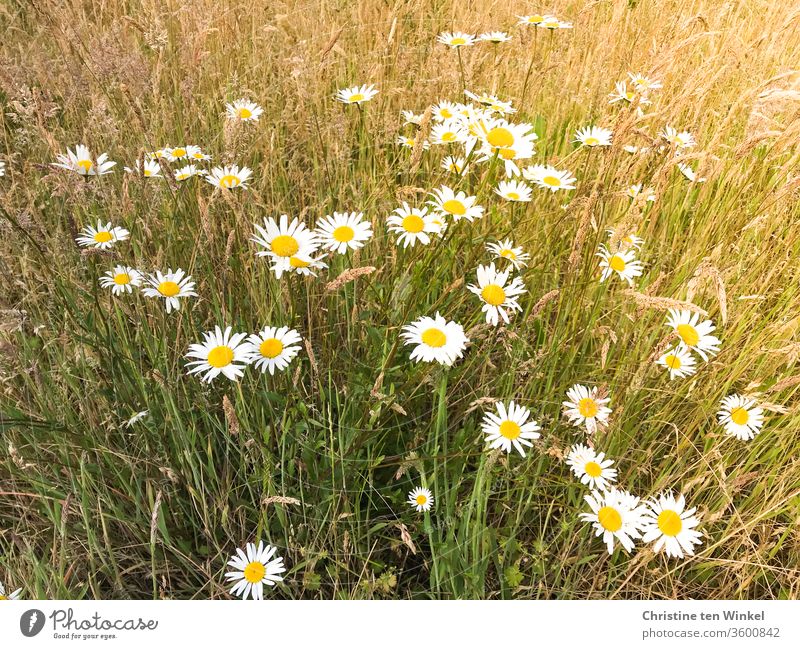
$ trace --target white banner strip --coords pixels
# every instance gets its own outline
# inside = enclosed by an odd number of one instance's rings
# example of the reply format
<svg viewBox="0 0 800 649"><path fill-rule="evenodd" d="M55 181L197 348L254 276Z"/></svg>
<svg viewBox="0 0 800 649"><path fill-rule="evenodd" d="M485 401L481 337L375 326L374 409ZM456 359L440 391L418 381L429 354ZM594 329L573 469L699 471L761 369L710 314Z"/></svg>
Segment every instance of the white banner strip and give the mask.
<svg viewBox="0 0 800 649"><path fill-rule="evenodd" d="M413 649L418 646L465 647L540 646L591 647L665 646L740 647L800 647L800 604L794 601L769 602L673 601L651 602L629 601L333 601L77 601L10 601L0 604L0 647L17 648L102 644L120 649L129 647L139 649L198 647L266 646L334 646Z"/></svg>

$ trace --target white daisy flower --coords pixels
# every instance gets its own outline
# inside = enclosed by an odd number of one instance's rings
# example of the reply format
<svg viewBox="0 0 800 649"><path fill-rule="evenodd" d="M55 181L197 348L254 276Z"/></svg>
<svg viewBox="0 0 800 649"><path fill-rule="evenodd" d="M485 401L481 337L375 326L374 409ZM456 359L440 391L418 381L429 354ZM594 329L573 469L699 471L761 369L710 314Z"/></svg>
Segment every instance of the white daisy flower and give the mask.
<svg viewBox="0 0 800 649"><path fill-rule="evenodd" d="M506 176L520 175L520 171L517 162L531 158L535 151L535 142L538 138L531 124L526 123L516 124L510 123L504 119L489 119L476 122L476 132L481 144L482 161L490 160L496 156L504 162Z"/></svg>
<svg viewBox="0 0 800 649"><path fill-rule="evenodd" d="M533 165L522 171L523 177L541 187L554 192L561 190L570 190L575 189L576 178L568 171L564 170L559 170L549 165Z"/></svg>
<svg viewBox="0 0 800 649"><path fill-rule="evenodd" d="M263 373L268 372L273 376L276 370L283 371L299 353L301 349L300 343L302 339L297 331L286 326L278 328L268 326L258 333L250 335L247 339L247 343L250 355L250 362Z"/></svg>
<svg viewBox="0 0 800 649"><path fill-rule="evenodd" d="M573 141L587 147L610 146L612 142L612 130L594 126L589 126L577 131Z"/></svg>
<svg viewBox="0 0 800 649"><path fill-rule="evenodd" d="M3 584L0 581L0 601L5 600L19 600L23 588L19 588L14 591L8 594Z"/></svg>
<svg viewBox="0 0 800 649"><path fill-rule="evenodd" d="M600 398L597 387L590 388L580 384L574 384L567 392L567 400L563 401L564 413L575 427L585 426L591 436L598 428L607 424L609 416L612 411L606 404L610 403L610 398Z"/></svg>
<svg viewBox="0 0 800 649"><path fill-rule="evenodd" d="M271 267L270 268L275 274L278 279L282 276L283 272L293 273L305 276L317 276L317 271L328 268L328 265L322 260L327 256L324 254L314 256L317 250L316 243L312 250L307 255L294 255L289 257L288 269L285 268L286 265L282 259L273 258Z"/></svg>
<svg viewBox="0 0 800 649"><path fill-rule="evenodd" d="M342 213L334 212L332 216L327 216L319 220L314 232L317 241L322 248L340 254L344 254L350 249L356 250L362 247L373 235L370 222L364 219L363 213L347 212Z"/></svg>
<svg viewBox="0 0 800 649"><path fill-rule="evenodd" d="M764 422L763 409L757 405L754 399L737 394L726 396L720 403L720 409L717 413L719 424L723 426L727 434L733 436L742 441L752 440L760 431Z"/></svg>
<svg viewBox="0 0 800 649"><path fill-rule="evenodd" d="M681 378L692 375L696 372L696 361L688 348L681 344L676 347L668 351L655 362L669 371L670 379Z"/></svg>
<svg viewBox="0 0 800 649"><path fill-rule="evenodd" d="M477 40L497 44L505 42L510 41L512 37L505 32L501 31L492 31L481 34L477 37Z"/></svg>
<svg viewBox="0 0 800 649"><path fill-rule="evenodd" d="M438 35L436 40L440 43L444 44L454 49L464 46L468 46L473 45L476 41L476 37L473 35L461 32L443 32Z"/></svg>
<svg viewBox="0 0 800 649"><path fill-rule="evenodd" d="M459 114L459 105L447 100L443 100L432 107L432 119L438 122L442 122L456 118Z"/></svg>
<svg viewBox="0 0 800 649"><path fill-rule="evenodd" d="M142 420L149 415L149 410L144 410L136 413L132 415L129 419L124 422L124 426L127 428L131 427Z"/></svg>
<svg viewBox="0 0 800 649"><path fill-rule="evenodd" d="M409 124L415 126L420 126L423 118L423 114L417 114L412 111L408 110L402 110L401 115L403 118L404 124Z"/></svg>
<svg viewBox="0 0 800 649"><path fill-rule="evenodd" d="M679 149L691 148L696 144L695 140L691 133L687 131L678 132L675 128L668 125L658 135L672 145Z"/></svg>
<svg viewBox="0 0 800 649"><path fill-rule="evenodd" d="M518 20L518 25L531 26L537 27L543 22L546 16L541 14L535 14L533 15L517 16Z"/></svg>
<svg viewBox="0 0 800 649"><path fill-rule="evenodd" d="M434 361L447 366L451 365L462 356L468 340L461 325L453 321L447 321L437 312L433 318L425 316L403 327L400 336L405 345L416 345L409 356L411 360L430 362Z"/></svg>
<svg viewBox="0 0 800 649"><path fill-rule="evenodd" d="M629 286L633 286L633 279L642 275L643 270L643 266L641 261L635 259L635 252L631 249L618 251L613 253L608 250L604 244L601 244L596 255L600 257L600 266L602 270L600 281L603 282L616 273L620 278L625 280Z"/></svg>
<svg viewBox="0 0 800 649"><path fill-rule="evenodd" d="M232 334L232 327L226 327L224 333L218 325L214 330L203 334L204 339L202 343L190 344L186 359L197 359L187 362L188 374L204 373L202 380L209 383L221 373L231 381L235 381L243 375L243 371L250 361L250 346L242 341L248 335L244 333Z"/></svg>
<svg viewBox="0 0 800 649"><path fill-rule="evenodd" d="M469 90L463 91L467 97L480 104L491 112L501 115L511 114L518 111L513 106L511 101L505 101L494 95L489 93L485 93L476 94Z"/></svg>
<svg viewBox="0 0 800 649"><path fill-rule="evenodd" d="M307 229L305 224L296 218L289 222L288 215L283 214L278 222L273 217L263 219L263 227L257 224L253 224L257 234L250 239L265 250L257 251L256 256L267 257L273 262L273 270L279 279L283 272L292 270L292 258L309 261L318 247L313 231Z"/></svg>
<svg viewBox="0 0 800 649"><path fill-rule="evenodd" d="M399 145L405 148L412 149L416 146L416 138L400 135L399 135L396 141ZM430 144L426 139L422 144L423 151L430 149Z"/></svg>
<svg viewBox="0 0 800 649"><path fill-rule="evenodd" d="M132 167L124 167L124 172L135 174L141 174L144 178L155 177L161 177L161 167L157 160L145 160L143 166L143 171L140 172L140 163L138 159Z"/></svg>
<svg viewBox="0 0 800 649"><path fill-rule="evenodd" d="M510 181L500 181L494 191L500 196L508 201L517 202L530 202L532 190L526 183L520 181L512 180Z"/></svg>
<svg viewBox="0 0 800 649"><path fill-rule="evenodd" d="M548 29L552 30L561 29L570 29L573 27L572 23L560 20L554 16L549 15L544 17L539 26Z"/></svg>
<svg viewBox="0 0 800 649"><path fill-rule="evenodd" d="M193 177L205 175L207 172L193 164L188 164L174 171L174 177L176 181L181 182Z"/></svg>
<svg viewBox="0 0 800 649"><path fill-rule="evenodd" d="M446 185L442 185L441 188L433 190L430 195L435 197L427 203L444 216L449 215L456 221L464 218L471 222L482 217L484 213L484 208L477 204L477 197L473 196L468 196L462 191L456 192Z"/></svg>
<svg viewBox="0 0 800 649"><path fill-rule="evenodd" d="M625 193L628 197L634 200L641 196L648 202L653 202L657 199L654 190L649 187L643 188L642 184L633 184L628 187Z"/></svg>
<svg viewBox="0 0 800 649"><path fill-rule="evenodd" d="M525 458L524 446L532 447L532 440L540 438L540 427L535 420L527 421L530 417L530 412L526 407L515 404L513 400L506 405L502 402L496 402L496 412L485 412L481 425L482 431L486 435L485 442L493 449L502 449L507 453L511 453L512 445Z"/></svg>
<svg viewBox="0 0 800 649"><path fill-rule="evenodd" d="M334 99L346 104L355 104L359 105L373 99L379 93L374 85L362 85L338 90Z"/></svg>
<svg viewBox="0 0 800 649"><path fill-rule="evenodd" d="M85 226L76 240L81 246L105 250L111 248L116 242L128 240L130 234L128 230L118 226L112 226L111 221L104 225L98 219L96 228L92 226Z"/></svg>
<svg viewBox="0 0 800 649"><path fill-rule="evenodd" d="M581 483L587 485L592 489L604 491L617 480L617 470L609 467L614 464L613 460L605 459L604 452L596 453L591 447L581 444L575 444L570 450L566 462L576 477L580 479Z"/></svg>
<svg viewBox="0 0 800 649"><path fill-rule="evenodd" d="M165 302L166 311L169 315L173 309L180 310L180 299L198 295L194 290L195 282L191 281L191 276L185 275L185 271L179 268L173 272L171 268L163 275L161 271L157 271L146 278L147 285L142 287L142 292L146 297L163 298Z"/></svg>
<svg viewBox="0 0 800 649"><path fill-rule="evenodd" d="M142 277L138 270L128 266L122 265L117 265L98 279L102 288L111 288L113 295L119 295L125 293L131 294L134 287L139 287L142 282Z"/></svg>
<svg viewBox="0 0 800 649"><path fill-rule="evenodd" d="M496 257L510 261L515 269L519 269L526 266L531 256L523 251L522 247L514 247L512 239L504 239L506 240L486 244L486 249Z"/></svg>
<svg viewBox="0 0 800 649"><path fill-rule="evenodd" d="M666 492L651 500L647 503L648 511L644 519L642 542L647 543L654 542L653 547L654 552L665 551L668 557L684 558L684 552L688 555L694 555L694 546L702 544L701 535L695 528L701 523L695 514L696 508L686 509L685 497L681 494L676 499L671 492Z"/></svg>
<svg viewBox="0 0 800 649"><path fill-rule="evenodd" d="M609 103L611 104L623 101L629 103L633 103L638 97L638 102L640 106L646 105L652 103L634 87L629 89L625 81L615 83L615 91L609 94Z"/></svg>
<svg viewBox="0 0 800 649"><path fill-rule="evenodd" d="M279 557L273 558L277 549L270 545L265 545L260 540L257 547L252 543L248 543L245 550L237 549L235 554L227 564L234 569L224 574L228 581L236 582L229 592L234 596L240 596L244 600L250 596L255 600L263 600L263 592L264 586L273 586L278 582L283 581L281 574L286 571L283 558Z"/></svg>
<svg viewBox="0 0 800 649"><path fill-rule="evenodd" d="M463 157L447 156L442 160L441 166L444 170L460 175L464 173L468 168L466 161Z"/></svg>
<svg viewBox="0 0 800 649"><path fill-rule="evenodd" d="M160 149L145 154L145 156L148 160L155 161L153 160L168 159L168 152L172 147L167 146Z"/></svg>
<svg viewBox="0 0 800 649"><path fill-rule="evenodd" d="M415 487L408 495L407 503L411 505L417 512L426 512L431 510L434 500L431 492L429 489L422 487Z"/></svg>
<svg viewBox="0 0 800 649"><path fill-rule="evenodd" d="M478 285L468 284L467 289L479 296L483 303L482 310L486 315L487 323L497 327L501 318L507 325L510 321L508 312L521 311L522 307L518 304L518 296L528 291L519 277L514 277L512 281L507 284L510 269L503 271L497 271L493 262L489 266L479 265L477 271Z"/></svg>
<svg viewBox="0 0 800 649"><path fill-rule="evenodd" d="M677 332L684 346L694 350L707 362L709 355L714 356L719 352L720 340L710 333L715 330L712 320L700 321L700 315L686 310L670 309L666 324Z"/></svg>
<svg viewBox="0 0 800 649"><path fill-rule="evenodd" d="M634 86L641 92L645 92L662 88L661 82L657 80L651 79L639 73L630 73L629 71L628 76Z"/></svg>
<svg viewBox="0 0 800 649"><path fill-rule="evenodd" d="M647 512L646 506L639 504L639 499L628 492L614 488L604 492L593 491L591 495L583 496L593 512L580 514L581 520L592 523L596 536L602 536L609 554L613 553L615 539L629 552L633 550L636 540L641 538L641 530L644 524L644 517Z"/></svg>
<svg viewBox="0 0 800 649"><path fill-rule="evenodd" d="M435 215L428 212L427 208L412 208L404 201L402 206L395 209L387 219L388 231L400 235L397 239L397 245L401 245L405 248L412 247L418 242L422 245L428 245L431 239L430 234L439 234L442 230L440 222Z"/></svg>
<svg viewBox="0 0 800 649"><path fill-rule="evenodd" d="M245 184L252 174L252 170L247 167L240 168L236 165L215 167L204 177L208 182L216 187L224 189L230 189L238 187L246 189Z"/></svg>
<svg viewBox="0 0 800 649"><path fill-rule="evenodd" d="M630 248L640 250L645 240L633 233L632 233L622 237L621 237L618 244L621 249L628 249ZM612 238L615 234L615 229L609 229L605 231Z"/></svg>
<svg viewBox="0 0 800 649"><path fill-rule="evenodd" d="M68 149L66 155L62 154L57 155L58 162L52 163L53 165L76 173L80 175L87 176L104 175L110 173L116 162L108 161L108 153L103 153L94 160L89 150L86 146L80 144L75 147L75 151Z"/></svg>
<svg viewBox="0 0 800 649"><path fill-rule="evenodd" d="M682 163L677 163L677 167L685 178L691 182L704 183L707 179L704 177L697 177L696 173L689 164Z"/></svg>
<svg viewBox="0 0 800 649"><path fill-rule="evenodd" d="M167 159L171 162L177 161L177 160L189 157L191 151L193 153L200 151L200 148L195 145L182 145L175 147L166 149Z"/></svg>
<svg viewBox="0 0 800 649"><path fill-rule="evenodd" d="M430 139L431 144L438 145L444 145L465 142L469 134L459 119L452 119L434 125L431 130Z"/></svg>
<svg viewBox="0 0 800 649"><path fill-rule="evenodd" d="M229 119L241 121L258 121L264 109L256 103L243 99L238 99L230 103L226 104L226 112Z"/></svg>

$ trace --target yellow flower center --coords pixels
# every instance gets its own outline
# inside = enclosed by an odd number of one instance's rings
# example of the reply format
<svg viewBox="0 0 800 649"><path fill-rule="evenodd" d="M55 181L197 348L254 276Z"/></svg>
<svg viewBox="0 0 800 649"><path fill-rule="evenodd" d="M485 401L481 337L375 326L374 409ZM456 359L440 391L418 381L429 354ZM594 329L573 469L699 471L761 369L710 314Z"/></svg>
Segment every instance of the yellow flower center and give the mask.
<svg viewBox="0 0 800 649"><path fill-rule="evenodd" d="M515 260L516 258L516 254L510 249L502 249L499 253L501 257L506 258L511 260Z"/></svg>
<svg viewBox="0 0 800 649"><path fill-rule="evenodd" d="M595 146L599 144L599 139L595 137L589 137L585 138L584 143L589 146Z"/></svg>
<svg viewBox="0 0 800 649"><path fill-rule="evenodd" d="M596 416L599 410L598 405L595 400L589 397L581 399L578 403L578 410L581 416L585 418L591 418Z"/></svg>
<svg viewBox="0 0 800 649"><path fill-rule="evenodd" d="M267 338L260 344L259 349L262 356L272 359L278 357L283 350L284 346L282 342L275 338Z"/></svg>
<svg viewBox="0 0 800 649"><path fill-rule="evenodd" d="M453 116L450 110L446 108L442 108L439 112L440 116L446 119L448 119L452 117Z"/></svg>
<svg viewBox="0 0 800 649"><path fill-rule="evenodd" d="M180 173L176 176L176 180L181 181L182 181L188 178L189 176L189 174L185 173Z"/></svg>
<svg viewBox="0 0 800 649"><path fill-rule="evenodd" d="M204 158L202 152L195 152L197 153L193 153L192 156L194 159L201 160Z"/></svg>
<svg viewBox="0 0 800 649"><path fill-rule="evenodd" d="M518 200L520 199L520 195L516 192L508 192L506 197L512 200Z"/></svg>
<svg viewBox="0 0 800 649"><path fill-rule="evenodd" d="M542 182L546 185L553 187L557 187L561 185L561 180L557 177L550 175L542 177Z"/></svg>
<svg viewBox="0 0 800 649"><path fill-rule="evenodd" d="M116 284L121 285L125 285L130 283L130 277L128 273L119 273L115 274L113 279Z"/></svg>
<svg viewBox="0 0 800 649"><path fill-rule="evenodd" d="M94 236L94 240L99 243L103 243L111 241L113 237L111 233L107 231L98 231Z"/></svg>
<svg viewBox="0 0 800 649"><path fill-rule="evenodd" d="M337 227L333 232L332 236L336 241L342 243L346 243L350 241L354 238L355 233L352 227L346 225Z"/></svg>
<svg viewBox="0 0 800 649"><path fill-rule="evenodd" d="M518 438L521 433L521 429L519 425L515 422L509 420L505 420L500 424L499 428L499 432L501 436L510 440L514 440Z"/></svg>
<svg viewBox="0 0 800 649"><path fill-rule="evenodd" d="M532 24L536 24L542 22L542 21L544 17L541 15L534 15L528 17L528 22Z"/></svg>
<svg viewBox="0 0 800 649"><path fill-rule="evenodd" d="M249 109L244 107L240 107L237 111L237 116L241 119L247 119L251 117L252 117L252 111Z"/></svg>
<svg viewBox="0 0 800 649"><path fill-rule="evenodd" d="M271 251L275 254L281 257L290 257L299 251L299 243L295 238L289 235L279 235L272 240L271 245Z"/></svg>
<svg viewBox="0 0 800 649"><path fill-rule="evenodd" d="M462 202L458 200L452 199L451 200L445 201L442 205L442 209L447 212L453 215L462 216L466 213L466 208Z"/></svg>
<svg viewBox="0 0 800 649"><path fill-rule="evenodd" d="M229 347L224 345L212 348L209 352L207 360L212 367L221 368L230 364L234 356L233 350Z"/></svg>
<svg viewBox="0 0 800 649"><path fill-rule="evenodd" d="M658 515L657 523L659 530L665 535L674 537L680 533L683 525L680 517L674 510L664 510Z"/></svg>
<svg viewBox="0 0 800 649"><path fill-rule="evenodd" d="M158 285L158 290L163 296L168 297L173 297L177 295L180 291L180 287L176 282L172 281L163 281Z"/></svg>
<svg viewBox="0 0 800 649"><path fill-rule="evenodd" d="M732 409L730 414L731 420L735 424L741 426L747 424L749 417L747 410L741 407L737 407Z"/></svg>
<svg viewBox="0 0 800 649"><path fill-rule="evenodd" d="M413 233L417 233L421 232L424 228L424 220L420 216L411 214L405 217L402 222L402 227L408 232Z"/></svg>
<svg viewBox="0 0 800 649"><path fill-rule="evenodd" d="M85 173L89 173L93 166L92 160L85 159L87 160L80 160L77 162L77 166L83 169Z"/></svg>
<svg viewBox="0 0 800 649"><path fill-rule="evenodd" d="M506 160L511 160L516 157L516 153L513 149L507 148L502 148L498 150L500 157Z"/></svg>
<svg viewBox="0 0 800 649"><path fill-rule="evenodd" d="M504 303L506 296L505 292L502 287L496 284L489 284L483 288L481 292L481 296L485 302L493 306L498 306Z"/></svg>
<svg viewBox="0 0 800 649"><path fill-rule="evenodd" d="M441 137L441 140L445 142L452 142L456 140L456 134L452 132L448 131L449 132L445 132Z"/></svg>
<svg viewBox="0 0 800 649"><path fill-rule="evenodd" d="M144 177L151 177L152 175L152 171L148 169L145 169L144 172Z"/></svg>
<svg viewBox="0 0 800 649"><path fill-rule="evenodd" d="M504 127L494 127L487 133L487 141L491 146L499 148L507 148L513 146L515 139L513 133L508 129Z"/></svg>
<svg viewBox="0 0 800 649"><path fill-rule="evenodd" d="M4 596L5 595L0 595L0 601L4 601L8 600L8 597Z"/></svg>
<svg viewBox="0 0 800 649"><path fill-rule="evenodd" d="M614 508L609 506L603 506L598 513L598 520L601 526L606 530L610 532L617 532L622 526L622 518L618 511Z"/></svg>
<svg viewBox="0 0 800 649"><path fill-rule="evenodd" d="M352 95L351 95L349 99L350 102L352 103L360 101L363 101L365 97L362 93L356 93Z"/></svg>
<svg viewBox="0 0 800 649"><path fill-rule="evenodd" d="M424 494L420 494L416 496L416 503L419 505L423 505L427 503L427 498Z"/></svg>
<svg viewBox="0 0 800 649"><path fill-rule="evenodd" d="M665 357L665 364L668 368L673 369L681 369L682 363L678 355L670 354Z"/></svg>
<svg viewBox="0 0 800 649"><path fill-rule="evenodd" d="M450 44L456 46L460 45L464 45L467 41L463 38L461 37L457 37L452 39L451 38Z"/></svg>
<svg viewBox="0 0 800 649"><path fill-rule="evenodd" d="M310 260L305 260L301 258L292 256L290 259L290 266L293 268L305 268L309 267L311 263Z"/></svg>
<svg viewBox="0 0 800 649"><path fill-rule="evenodd" d="M221 187L226 188L232 188L237 186L242 182L236 175L228 174L221 177L219 183Z"/></svg>
<svg viewBox="0 0 800 649"><path fill-rule="evenodd" d="M634 91L627 91L625 94L625 96L628 101L632 101L635 95Z"/></svg>
<svg viewBox="0 0 800 649"><path fill-rule="evenodd" d="M686 324L679 324L676 329L678 334L684 343L685 344L690 347L697 345L700 339L699 333L697 331L692 325Z"/></svg>
<svg viewBox="0 0 800 649"><path fill-rule="evenodd" d="M429 328L423 332L421 338L422 342L430 347L439 348L446 344L446 334L439 329L435 328Z"/></svg>
<svg viewBox="0 0 800 649"><path fill-rule="evenodd" d="M179 158L185 156L187 152L185 149L181 148L177 148L172 150L172 156L175 157Z"/></svg>
<svg viewBox="0 0 800 649"><path fill-rule="evenodd" d="M596 478L600 477L602 473L602 468L597 462L591 461L587 462L584 468L585 472L592 478Z"/></svg>
<svg viewBox="0 0 800 649"><path fill-rule="evenodd" d="M622 257L618 255L613 255L609 260L609 267L613 270L620 273L624 271L626 267L626 263Z"/></svg>
<svg viewBox="0 0 800 649"><path fill-rule="evenodd" d="M266 568L261 562L253 561L246 566L243 572L244 573L244 577L249 583L254 584L260 583L266 574Z"/></svg>

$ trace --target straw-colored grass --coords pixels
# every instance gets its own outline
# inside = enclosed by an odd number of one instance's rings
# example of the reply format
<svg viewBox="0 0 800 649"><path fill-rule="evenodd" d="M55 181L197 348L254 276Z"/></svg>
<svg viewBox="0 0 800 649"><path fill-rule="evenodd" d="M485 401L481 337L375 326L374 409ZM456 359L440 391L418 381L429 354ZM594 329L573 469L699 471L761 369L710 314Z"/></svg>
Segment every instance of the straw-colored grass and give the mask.
<svg viewBox="0 0 800 649"><path fill-rule="evenodd" d="M261 538L279 546L289 569L275 597L598 598L774 598L800 595L799 266L800 13L789 2L684 0L557 1L542 8L523 2L192 1L16 1L0 5L5 32L0 48L0 152L8 167L0 182L0 409L0 581L32 598L225 598L225 561L244 542ZM462 182L489 209L485 219L460 224L441 247L397 249L383 222L402 199L418 204L448 177L439 166L442 149L409 152L394 145L403 108L420 112L438 99L462 100L458 58L433 40L438 31L455 28L475 32L504 28L515 37L510 43L463 50L465 85L511 99L540 135L535 159L573 170L580 182L570 195L537 191L529 205L512 209L491 192L495 172L481 166ZM560 401L573 382L606 386L612 398L612 425L592 441L618 462L620 485L644 497L668 488L682 491L702 517L703 544L689 560L669 560L646 549L611 555L579 518L585 492L561 460L569 445L586 437L562 419ZM320 278L276 280L249 240L254 220L283 213L300 216L309 224L334 210L364 211L377 234L359 253L335 258ZM268 324L292 324L307 341L297 362L273 378L250 369L238 384L219 379L209 387L185 373L185 349L216 324L253 332ZM476 297L466 290L489 240L509 235L531 253L522 312L504 329L485 326ZM122 173L145 151L183 142L199 144L215 158L254 168L250 190L223 195L202 181L179 187ZM664 343L666 310L678 301L694 304L716 322L723 351L689 379L671 381L652 360ZM96 280L116 260L147 270L183 267L197 280L199 296L168 317L154 299L112 297ZM465 325L473 344L452 369L412 363L397 339L401 325L437 310ZM494 398L527 404L544 432L526 459L486 452L478 423ZM618 224L643 236L645 272L633 292L618 282L598 283L595 249ZM707 183L690 185L663 156L628 156L622 144L650 145L665 123L693 131L699 143L689 158ZM756 394L769 408L763 432L750 443L728 438L715 420L719 399L736 391ZM118 161L115 174L87 182L48 166L58 153L80 141ZM629 70L646 73L665 83L644 116L608 104L607 95ZM73 241L77 229L104 217L131 230L131 239L108 255L83 255ZM569 143L576 128L593 123L615 129L615 147L590 155ZM574 22L574 29L549 35L515 27L515 15L540 9ZM236 129L224 122L224 103L244 95L266 109L258 124ZM332 101L336 88L375 82L381 93L360 112ZM404 494L422 481L432 488L437 504L428 516L409 511ZM651 185L659 197L651 208L632 207L622 191L633 182ZM143 408L151 416L130 429L120 424Z"/></svg>

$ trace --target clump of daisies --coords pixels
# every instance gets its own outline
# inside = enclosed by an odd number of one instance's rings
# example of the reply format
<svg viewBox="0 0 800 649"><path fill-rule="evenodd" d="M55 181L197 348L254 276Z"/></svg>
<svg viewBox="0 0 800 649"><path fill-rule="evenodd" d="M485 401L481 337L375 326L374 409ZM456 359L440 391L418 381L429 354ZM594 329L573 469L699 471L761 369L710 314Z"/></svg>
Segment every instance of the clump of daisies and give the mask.
<svg viewBox="0 0 800 649"><path fill-rule="evenodd" d="M517 404L512 400L507 405L501 401L496 404L496 412L485 412L481 426L487 445L493 449L501 449L509 454L513 447L525 458L524 446L532 447L532 440L539 439L541 428L534 419L530 419L531 413L526 407Z"/></svg>
<svg viewBox="0 0 800 649"><path fill-rule="evenodd" d="M270 545L265 545L260 540L257 547L254 543L248 543L244 550L237 548L236 553L227 563L232 569L225 574L226 580L234 583L230 591L233 596L240 596L243 600L251 597L255 600L262 600L265 586L275 586L277 582L283 581L282 573L286 571L283 558L275 556L278 549Z"/></svg>
<svg viewBox="0 0 800 649"><path fill-rule="evenodd" d="M295 217L290 222L288 215L284 214L277 220L272 217L263 219L263 225L254 224L256 234L251 238L261 249L255 253L260 257L266 257L271 264L271 269L279 280L284 273L295 272L301 272L322 263L315 255L319 247L315 234L307 228L305 224Z"/></svg>
<svg viewBox="0 0 800 649"><path fill-rule="evenodd" d="M462 326L454 321L448 321L437 312L434 317L425 316L403 327L400 336L406 346L415 346L410 355L411 360L427 362L437 362L448 367L462 356L468 342Z"/></svg>
<svg viewBox="0 0 800 649"><path fill-rule="evenodd" d="M493 261L489 266L479 265L477 272L478 285L470 284L466 287L473 293L478 296L483 303L482 310L486 315L486 322L496 327L500 320L507 324L511 321L509 313L522 310L517 297L527 291L520 277L515 277L509 282L510 269L498 272Z"/></svg>
<svg viewBox="0 0 800 649"><path fill-rule="evenodd" d="M656 363L668 370L671 379L689 376L695 373L697 364L692 352L696 353L705 361L719 352L720 340L711 334L715 329L712 320L701 320L700 314L684 310L670 309L666 325L673 329L679 340L678 344L669 350L657 359Z"/></svg>

